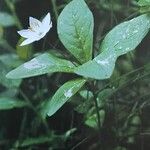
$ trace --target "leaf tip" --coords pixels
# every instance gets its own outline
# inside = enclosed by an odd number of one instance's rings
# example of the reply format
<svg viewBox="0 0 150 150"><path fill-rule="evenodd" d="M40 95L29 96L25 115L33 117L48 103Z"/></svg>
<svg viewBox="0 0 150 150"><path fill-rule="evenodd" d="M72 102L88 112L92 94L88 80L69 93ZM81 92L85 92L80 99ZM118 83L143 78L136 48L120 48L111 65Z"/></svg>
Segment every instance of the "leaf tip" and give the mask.
<svg viewBox="0 0 150 150"><path fill-rule="evenodd" d="M14 75L13 70L11 71L6 74L6 78L9 79L20 79L18 77Z"/></svg>

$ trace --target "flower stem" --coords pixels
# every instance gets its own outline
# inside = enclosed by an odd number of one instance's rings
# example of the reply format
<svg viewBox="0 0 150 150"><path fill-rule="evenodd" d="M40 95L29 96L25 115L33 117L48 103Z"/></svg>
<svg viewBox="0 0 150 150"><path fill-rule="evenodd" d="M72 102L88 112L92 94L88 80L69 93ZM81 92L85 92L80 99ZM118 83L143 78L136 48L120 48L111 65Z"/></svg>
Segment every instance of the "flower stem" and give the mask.
<svg viewBox="0 0 150 150"><path fill-rule="evenodd" d="M56 21L58 18L58 13L57 9L56 0L51 0L52 2L53 10L55 15Z"/></svg>

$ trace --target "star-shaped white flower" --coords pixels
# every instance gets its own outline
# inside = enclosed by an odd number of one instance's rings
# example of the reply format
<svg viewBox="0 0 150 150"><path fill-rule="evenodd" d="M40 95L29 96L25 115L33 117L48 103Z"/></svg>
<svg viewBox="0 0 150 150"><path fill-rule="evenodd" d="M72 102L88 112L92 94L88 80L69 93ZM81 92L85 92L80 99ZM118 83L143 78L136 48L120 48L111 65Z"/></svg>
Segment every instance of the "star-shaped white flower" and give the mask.
<svg viewBox="0 0 150 150"><path fill-rule="evenodd" d="M49 12L44 18L42 21L40 21L32 17L29 17L29 23L30 27L27 29L25 29L18 31L18 35L19 34L23 37L27 39L23 41L20 46L23 46L31 43L35 41L37 41L44 37L49 30L51 29L52 25L50 14Z"/></svg>

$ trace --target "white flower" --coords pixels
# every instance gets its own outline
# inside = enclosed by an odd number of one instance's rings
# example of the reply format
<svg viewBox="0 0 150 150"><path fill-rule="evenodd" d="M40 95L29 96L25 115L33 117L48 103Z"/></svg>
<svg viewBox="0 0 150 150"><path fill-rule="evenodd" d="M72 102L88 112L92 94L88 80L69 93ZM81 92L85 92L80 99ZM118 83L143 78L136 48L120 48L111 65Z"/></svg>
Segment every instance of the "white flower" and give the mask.
<svg viewBox="0 0 150 150"><path fill-rule="evenodd" d="M42 21L40 21L32 17L29 17L29 23L30 27L27 29L22 30L18 31L18 35L19 34L23 37L27 39L23 41L20 46L23 46L31 43L35 41L37 41L44 37L48 31L49 31L52 26L51 17L50 18L50 13L48 13L44 18Z"/></svg>

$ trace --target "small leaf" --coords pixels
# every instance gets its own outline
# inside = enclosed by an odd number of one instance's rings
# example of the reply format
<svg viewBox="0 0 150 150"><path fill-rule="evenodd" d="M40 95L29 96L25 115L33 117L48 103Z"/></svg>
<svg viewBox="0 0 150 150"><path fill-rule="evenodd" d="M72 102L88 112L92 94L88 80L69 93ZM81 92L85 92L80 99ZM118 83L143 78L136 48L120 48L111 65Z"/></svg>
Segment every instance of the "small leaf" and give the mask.
<svg viewBox="0 0 150 150"><path fill-rule="evenodd" d="M0 12L0 26L7 27L15 25L15 21L14 17L9 14L5 12Z"/></svg>
<svg viewBox="0 0 150 150"><path fill-rule="evenodd" d="M90 127L97 129L98 128L98 124L97 115L95 112L94 114L87 118L87 121L86 119L85 124L89 126ZM100 124L102 128L105 118L105 114L106 116L105 112L106 111L102 109L102 110L99 111L100 119Z"/></svg>
<svg viewBox="0 0 150 150"><path fill-rule="evenodd" d="M55 94L50 101L49 106L49 111L47 112L48 116L51 116L63 106L67 101L68 100L75 94L78 92L81 87L85 84L86 80L82 79L78 79L70 81L67 82L58 89Z"/></svg>
<svg viewBox="0 0 150 150"><path fill-rule="evenodd" d="M124 22L117 26L108 33L103 41L100 50L101 48L102 53L100 54L95 58L80 66L76 68L75 68L74 72L79 75L90 78L98 79L100 80L109 78L112 74L115 66L116 59L121 55L125 54L130 51L135 49L142 40L146 35L148 32L150 28L150 18L148 15L144 14L129 21Z"/></svg>
<svg viewBox="0 0 150 150"><path fill-rule="evenodd" d="M91 116L85 121L85 124L90 127L95 128L97 129L98 125L97 127L97 115L95 114Z"/></svg>
<svg viewBox="0 0 150 150"><path fill-rule="evenodd" d="M74 67L74 66L71 62L64 59L61 59L54 56L50 54L46 53L35 58L30 61L25 63L17 68L8 73L6 77L9 78L13 79L24 78L40 75L48 73L59 72L72 72Z"/></svg>
<svg viewBox="0 0 150 150"><path fill-rule="evenodd" d="M26 106L28 105L25 103L25 102L11 98L5 97L0 97L0 110L6 110L16 108L20 108Z"/></svg>
<svg viewBox="0 0 150 150"><path fill-rule="evenodd" d="M84 63L91 59L92 58L92 54L93 36L93 29L94 25L93 16L91 12L84 1L85 0L74 0L68 4L64 9L60 15L58 19L58 34L60 39L68 51L69 51L77 58L79 62Z"/></svg>

